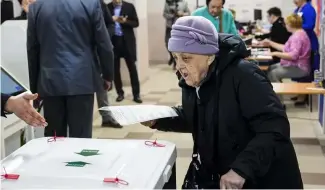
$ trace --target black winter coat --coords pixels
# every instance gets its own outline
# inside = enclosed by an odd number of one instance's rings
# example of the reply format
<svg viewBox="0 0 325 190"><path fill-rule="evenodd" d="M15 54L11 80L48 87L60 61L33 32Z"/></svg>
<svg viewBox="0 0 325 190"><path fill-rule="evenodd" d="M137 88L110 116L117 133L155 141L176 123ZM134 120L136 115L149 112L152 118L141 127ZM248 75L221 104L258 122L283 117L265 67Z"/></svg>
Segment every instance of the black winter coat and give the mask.
<svg viewBox="0 0 325 190"><path fill-rule="evenodd" d="M160 119L153 128L164 131L191 132L198 148L203 169L212 175L222 176L231 169L247 180L243 188L274 189L302 189L303 185L297 159L293 145L290 139L290 127L285 110L274 91L270 82L262 71L255 65L243 59L247 56L247 48L241 39L233 35L219 34L219 41L220 51L215 60L211 65L207 76L200 87L198 98L195 88L186 85L184 79L180 79L179 84L182 89L182 106L174 108L180 117Z"/></svg>

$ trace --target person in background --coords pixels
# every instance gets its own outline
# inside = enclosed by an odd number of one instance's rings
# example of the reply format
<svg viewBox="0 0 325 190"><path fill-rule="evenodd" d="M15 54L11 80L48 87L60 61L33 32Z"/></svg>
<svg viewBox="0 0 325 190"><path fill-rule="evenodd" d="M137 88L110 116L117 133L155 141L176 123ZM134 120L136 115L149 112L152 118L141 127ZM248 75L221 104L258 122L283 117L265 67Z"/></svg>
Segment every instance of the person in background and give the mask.
<svg viewBox="0 0 325 190"><path fill-rule="evenodd" d="M270 66L268 75L271 82L282 82L282 78L299 78L304 77L309 75L310 71L310 59L311 45L307 34L302 28L302 18L295 14L294 14L287 17L285 21L285 25L288 31L292 33L288 41L283 45L266 39L263 43L274 48L279 50L270 54L273 56L278 57L281 59L280 63Z"/></svg>
<svg viewBox="0 0 325 190"><path fill-rule="evenodd" d="M277 7L271 7L267 12L268 15L267 16L269 23L273 25L272 26L269 33L263 35L263 38L268 38L269 40L279 44L285 44L289 38L291 34L286 28L284 20L282 16L282 14L281 10ZM280 62L280 58L275 56L273 58L273 62L272 64L278 63ZM272 47L271 48L271 52L277 51L278 50ZM263 44L263 40L262 42L257 45L261 45Z"/></svg>
<svg viewBox="0 0 325 190"><path fill-rule="evenodd" d="M114 34L115 30L115 24L112 18L112 16L106 5L103 0L100 0L104 19L106 27L111 38ZM102 118L102 127L122 128L122 126L112 117L112 113L109 111L98 110ZM96 93L96 97L98 108L106 107L109 106L108 93L108 91L104 88L100 88ZM101 81L101 84L105 84L104 81ZM113 64L115 63L111 63L109 64Z"/></svg>
<svg viewBox="0 0 325 190"><path fill-rule="evenodd" d="M31 103L32 101L37 99L38 95L39 94L32 94L29 92L25 92L15 96L13 96L6 94L1 93L1 116L6 118L6 114L14 113L16 116L24 121L28 124L35 127L46 127L47 125L46 121L45 120L42 115L39 114L33 107Z"/></svg>
<svg viewBox="0 0 325 190"><path fill-rule="evenodd" d="M172 26L177 19L183 16L187 16L190 15L190 11L188 7L188 3L186 1L182 0L166 0L164 8L163 17L164 17L166 21L165 40L166 47L167 49L168 41L169 39L171 34L170 34ZM170 52L170 58L168 64L171 65L173 64L173 68L175 69L176 63L174 59L173 61L173 57Z"/></svg>
<svg viewBox="0 0 325 190"><path fill-rule="evenodd" d="M172 108L178 113L177 117L159 119L155 121L141 123L153 129L164 131L192 133L194 144L192 161L184 181L183 189L295 189L302 189L303 185L297 159L293 145L290 139L290 125L283 106L273 90L271 84L263 72L255 64L251 64L245 60L248 52L244 43L238 36L225 34L218 34L212 23L203 17L190 16L179 18L173 26L168 46L169 51L171 51L177 63L176 69L180 75L179 85L182 91L182 105Z"/></svg>
<svg viewBox="0 0 325 190"><path fill-rule="evenodd" d="M234 18L231 12L223 7L224 3L225 5L225 0L206 0L206 6L197 9L191 14L194 16L202 16L206 18L212 22L216 28L218 32L223 33L238 35L238 33L234 20Z"/></svg>
<svg viewBox="0 0 325 190"><path fill-rule="evenodd" d="M312 82L314 79L314 72L315 70L319 70L320 61L319 48L319 44L317 36L314 30L316 23L316 12L314 8L311 3L311 0L294 0L294 2L297 7L294 12L295 13L302 17L303 23L303 28L306 32L308 36L311 43L311 48L312 48L310 64L311 64L311 71L309 76L303 78L295 79L294 80L298 82ZM295 105L298 106L304 105L309 102L308 101L308 96L306 95L301 95L291 98L294 102L295 100Z"/></svg>
<svg viewBox="0 0 325 190"><path fill-rule="evenodd" d="M109 10L108 9L107 5L105 4L104 0L100 0L102 12L103 12L104 21L106 26L108 30L109 35L112 37L114 35L115 29L115 22L114 22L111 14Z"/></svg>
<svg viewBox="0 0 325 190"><path fill-rule="evenodd" d="M236 20L236 11L233 9L229 9L232 13L236 27L239 32L243 31L243 27L241 23Z"/></svg>
<svg viewBox="0 0 325 190"><path fill-rule="evenodd" d="M44 116L48 123L48 127L45 128L45 136L67 136L67 130L69 125L69 136L79 138L92 138L92 133L94 98L94 94L100 88L104 88L103 79L105 82L105 86L109 89L114 78L113 59L113 47L103 18L100 0L92 1L87 0L71 1L62 0L48 1L42 1L35 2L29 6L28 16L27 39L27 52L29 69L30 89L32 93L38 93L43 100L44 110ZM101 69L98 69L98 58Z"/></svg>
<svg viewBox="0 0 325 190"><path fill-rule="evenodd" d="M18 0L21 5L22 9L23 9L20 16L14 18L11 20L27 20L27 15L29 7L30 4L35 2L37 0Z"/></svg>
<svg viewBox="0 0 325 190"><path fill-rule="evenodd" d="M142 103L142 100L140 96L140 85L139 80L136 63L137 58L136 53L136 40L134 32L134 28L136 28L139 26L139 22L136 10L133 4L120 0L114 0L108 4L108 8L113 16L113 20L115 23L115 30L114 34L112 38L112 42L114 46L114 67L115 75L114 82L115 86L118 96L116 99L117 102L120 102L124 100L124 95L123 86L121 78L120 67L120 59L124 58L130 75L133 97L133 101L137 103Z"/></svg>

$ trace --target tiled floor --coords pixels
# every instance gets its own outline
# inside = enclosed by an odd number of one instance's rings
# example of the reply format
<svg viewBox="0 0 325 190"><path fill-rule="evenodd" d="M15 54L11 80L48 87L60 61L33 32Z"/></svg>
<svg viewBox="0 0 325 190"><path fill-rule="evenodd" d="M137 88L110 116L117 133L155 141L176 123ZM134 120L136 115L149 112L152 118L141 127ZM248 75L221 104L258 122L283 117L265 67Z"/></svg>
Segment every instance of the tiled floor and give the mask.
<svg viewBox="0 0 325 190"><path fill-rule="evenodd" d="M314 125L318 125L317 117L317 113L310 113L308 108L294 108L287 100L287 110L291 125L291 136L297 153L301 171L303 176L303 180L306 188L317 189L315 188L325 189L325 156L316 138L313 128ZM149 129L138 124L138 125L127 126L122 129L118 129L104 128L100 127L101 119L97 118L94 123L93 134L94 138L106 138L147 139L163 139L176 143L178 151L177 166L177 174L178 188L181 184L189 163L193 144L192 139L190 134L182 134L161 132ZM177 84L177 80L175 75L171 68L165 65L155 65L151 67L149 80L148 80L141 86L143 99L145 104L175 105L180 104L181 98L181 94ZM126 99L121 103L124 105L129 104L133 104L131 95L131 91L129 87L126 87L125 90L127 94ZM112 105L116 105L115 100L116 96L112 91L109 98L111 101Z"/></svg>

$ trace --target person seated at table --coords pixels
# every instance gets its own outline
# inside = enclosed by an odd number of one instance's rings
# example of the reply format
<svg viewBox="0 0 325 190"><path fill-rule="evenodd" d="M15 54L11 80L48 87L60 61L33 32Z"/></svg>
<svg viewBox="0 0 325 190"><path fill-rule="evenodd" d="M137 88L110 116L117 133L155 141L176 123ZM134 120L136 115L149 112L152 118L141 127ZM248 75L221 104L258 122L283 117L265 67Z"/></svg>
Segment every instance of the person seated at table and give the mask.
<svg viewBox="0 0 325 190"><path fill-rule="evenodd" d="M268 15L268 17L267 15L268 20L272 26L269 33L263 35L264 38L268 38L272 41L276 43L283 44L285 44L288 40L291 34L291 33L287 31L285 24L284 19L282 16L282 14L281 10L277 7L272 7L267 11ZM280 62L280 58L275 56L273 56L273 63L278 63ZM276 49L271 47L271 52L277 51ZM261 43L257 44L260 45L261 45Z"/></svg>
<svg viewBox="0 0 325 190"><path fill-rule="evenodd" d="M168 45L168 50L171 51L176 61L176 67L180 78L179 85L182 90L182 105L174 108L178 115L177 117L160 119L141 123L151 128L166 131L192 133L194 142L193 160L190 166L183 185L183 189L279 189L303 189L303 185L295 151L290 138L290 125L283 106L273 90L272 86L266 76L257 66L244 60L248 53L245 44L237 35L219 34L211 22L203 17L193 16L186 16L178 19L172 27L171 36Z"/></svg>
<svg viewBox="0 0 325 190"><path fill-rule="evenodd" d="M292 34L286 43L283 45L270 40L264 40L263 43L264 44L279 50L275 52L271 52L271 55L280 58L280 63L270 66L269 69L268 75L271 82L282 82L282 79L287 78L298 78L303 77L309 75L310 71L310 61L311 45L307 34L302 28L302 18L294 13L286 18L285 22L287 30L292 33Z"/></svg>
<svg viewBox="0 0 325 190"><path fill-rule="evenodd" d="M202 16L209 20L213 23L218 32L223 33L238 35L238 34L232 13L227 9L223 8L224 3L225 5L225 0L206 0L206 6L197 9L191 14L194 16Z"/></svg>

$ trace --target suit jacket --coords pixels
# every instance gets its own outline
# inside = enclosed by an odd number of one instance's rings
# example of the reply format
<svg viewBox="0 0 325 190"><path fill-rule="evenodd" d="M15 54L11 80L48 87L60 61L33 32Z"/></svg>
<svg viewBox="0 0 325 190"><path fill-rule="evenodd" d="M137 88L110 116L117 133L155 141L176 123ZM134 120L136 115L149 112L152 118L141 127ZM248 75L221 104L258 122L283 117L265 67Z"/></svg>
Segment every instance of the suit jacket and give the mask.
<svg viewBox="0 0 325 190"><path fill-rule="evenodd" d="M6 95L8 94L1 93L1 116L4 117L6 116L5 107L5 105L10 97L12 96L10 95Z"/></svg>
<svg viewBox="0 0 325 190"><path fill-rule="evenodd" d="M112 16L106 5L103 0L100 0L103 13L103 17L104 17L105 24L111 37L113 36L115 28L115 24L112 18Z"/></svg>
<svg viewBox="0 0 325 190"><path fill-rule="evenodd" d="M126 22L122 24L121 25L127 49L128 52L127 52L130 57L133 61L136 61L137 57L136 48L136 40L135 36L134 31L133 29L138 27L139 26L139 22L136 10L133 4L123 1L122 3L122 7L120 15L123 16L128 16L128 18ZM108 8L112 15L114 15L114 6L112 2L108 4Z"/></svg>
<svg viewBox="0 0 325 190"><path fill-rule="evenodd" d="M58 0L53 1L43 0L39 0L30 5L28 15L27 42L28 63L29 65L30 89L33 93L37 92L41 97L54 96L62 96L92 94L98 90L103 83L99 83L101 71L104 79L111 82L113 78L113 47L104 22L101 5L100 1L80 0L76 1ZM99 62L101 69L98 67Z"/></svg>

